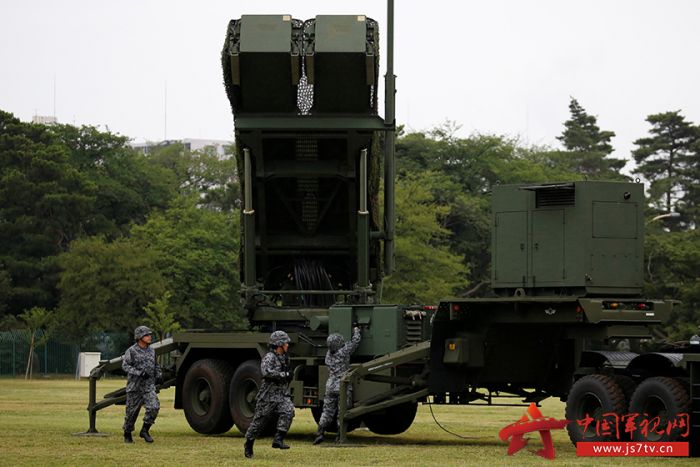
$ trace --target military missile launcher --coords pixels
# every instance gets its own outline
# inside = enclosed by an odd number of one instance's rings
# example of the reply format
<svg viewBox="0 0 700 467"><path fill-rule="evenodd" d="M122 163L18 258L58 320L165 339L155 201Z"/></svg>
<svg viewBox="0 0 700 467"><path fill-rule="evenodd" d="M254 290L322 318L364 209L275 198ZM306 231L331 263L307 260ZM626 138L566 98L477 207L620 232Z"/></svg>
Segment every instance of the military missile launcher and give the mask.
<svg viewBox="0 0 700 467"><path fill-rule="evenodd" d="M245 305L252 323L268 328L279 322L306 320L313 309L326 309L338 299L360 303L372 302L381 272L379 257L379 221L380 135L394 128L377 115L378 30L376 22L364 16L320 16L303 22L287 15L244 16L230 23L222 57L226 88L234 115L241 181L243 189L241 275L244 279Z"/></svg>
<svg viewBox="0 0 700 467"><path fill-rule="evenodd" d="M638 411L669 419L687 413L693 447L697 449L700 418L700 346L643 354L613 349L614 341L651 338L651 328L667 319L675 302L643 296L644 189L640 184L588 181L497 186L493 190L491 298L444 299L436 306L381 304L378 287L384 275L392 273L394 258L394 149L393 0L388 0L387 57L384 116L378 110L379 25L364 15L317 16L303 21L290 15L245 15L229 23L222 53L224 84L234 117L239 178L242 188L240 256L243 300L251 331L181 332L153 346L158 354L169 354L174 363L162 387L175 386L175 408L182 409L192 429L203 434L225 433L234 425L244 433L252 419L256 393L261 381L259 364L270 332L281 328L291 334L292 396L296 408L309 408L319 419L328 371L324 364L327 336L335 331L349 338L353 325L363 328L363 340L340 386L339 439L362 422L376 434L398 434L411 427L419 403L497 405L508 399L523 405L552 396L566 400L568 420ZM96 411L125 401L123 388L97 400L97 381L103 374L120 368L120 359L100 363L90 377L90 432L96 432ZM572 442L604 439L569 423ZM354 386L353 401L345 401L347 385ZM677 431L656 440L678 440Z"/></svg>

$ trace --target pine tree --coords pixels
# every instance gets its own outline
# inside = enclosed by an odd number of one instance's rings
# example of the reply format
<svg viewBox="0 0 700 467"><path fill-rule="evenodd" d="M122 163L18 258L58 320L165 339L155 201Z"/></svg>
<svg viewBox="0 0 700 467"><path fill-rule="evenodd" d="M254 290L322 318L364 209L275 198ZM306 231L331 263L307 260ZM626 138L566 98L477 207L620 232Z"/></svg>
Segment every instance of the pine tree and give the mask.
<svg viewBox="0 0 700 467"><path fill-rule="evenodd" d="M694 126L695 136L695 141L692 145L692 149L682 173L683 195L678 211L682 214L682 222L689 227L697 228L700 223L700 126Z"/></svg>
<svg viewBox="0 0 700 467"><path fill-rule="evenodd" d="M632 153L638 165L636 172L646 178L650 183L649 195L656 208L662 211L670 212L677 206L679 199L696 192L693 185L697 182L697 171L693 161L697 161L697 144L699 137L699 129L684 119L679 110L657 114L649 115L646 120L652 127L649 131L651 136L638 139L633 143L638 146Z"/></svg>
<svg viewBox="0 0 700 467"><path fill-rule="evenodd" d="M616 159L608 157L614 150L610 142L615 135L613 131L602 131L597 124L596 116L589 115L576 99L572 97L569 105L570 117L564 124L565 128L561 136L556 138L562 143L567 151L564 158L570 169L594 178L619 178L619 170L623 168L626 162L621 159Z"/></svg>

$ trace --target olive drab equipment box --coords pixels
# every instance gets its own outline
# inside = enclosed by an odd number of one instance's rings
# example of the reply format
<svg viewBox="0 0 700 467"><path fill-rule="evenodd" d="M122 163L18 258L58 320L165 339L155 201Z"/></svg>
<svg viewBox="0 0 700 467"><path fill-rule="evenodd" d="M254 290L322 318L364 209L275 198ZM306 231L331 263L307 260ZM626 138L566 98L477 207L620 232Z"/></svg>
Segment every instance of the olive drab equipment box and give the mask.
<svg viewBox="0 0 700 467"><path fill-rule="evenodd" d="M510 291L521 288L530 296L565 289L575 295L635 295L640 293L643 285L644 199L642 185L618 182L579 181L570 183L498 186L493 189L492 284L494 289Z"/></svg>

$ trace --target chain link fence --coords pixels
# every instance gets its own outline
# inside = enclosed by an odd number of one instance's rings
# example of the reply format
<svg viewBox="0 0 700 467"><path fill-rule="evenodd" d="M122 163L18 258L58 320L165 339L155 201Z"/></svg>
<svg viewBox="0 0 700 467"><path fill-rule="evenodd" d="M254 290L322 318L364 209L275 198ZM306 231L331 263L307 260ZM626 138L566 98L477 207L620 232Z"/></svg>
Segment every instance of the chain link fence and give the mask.
<svg viewBox="0 0 700 467"><path fill-rule="evenodd" d="M50 338L45 344L35 347L31 364L33 377L38 377L54 375L75 375L79 353L83 351L100 352L102 359L110 359L120 356L133 343L129 334L115 332L109 333L105 332L89 336L80 344L63 342L58 338ZM31 336L28 330L11 330L0 332L0 377L13 377L24 376L27 368ZM39 331L36 337L40 338L44 335Z"/></svg>

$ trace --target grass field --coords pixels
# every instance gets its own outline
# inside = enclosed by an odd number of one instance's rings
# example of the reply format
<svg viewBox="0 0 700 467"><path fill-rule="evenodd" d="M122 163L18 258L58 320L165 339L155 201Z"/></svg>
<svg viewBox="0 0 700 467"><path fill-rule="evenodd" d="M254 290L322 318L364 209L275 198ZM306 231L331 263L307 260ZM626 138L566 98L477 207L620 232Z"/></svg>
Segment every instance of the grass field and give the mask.
<svg viewBox="0 0 700 467"><path fill-rule="evenodd" d="M361 429L350 434L350 444L340 447L330 442L315 447L311 443L316 427L309 410L298 410L288 438L291 449L287 451L272 450L269 438L256 441L254 460L246 460L242 455L243 437L235 428L221 436L202 436L190 430L182 411L173 409L174 389L168 389L160 394L162 409L152 432L156 442L149 446L138 437L134 445L124 445L121 434L124 406L110 407L98 413L97 428L110 436L102 437L79 437L72 434L87 430L87 382L57 379L28 381L0 378L0 465L131 465L136 464L163 465L282 465L288 464L312 466L353 465L550 465L628 465L649 464L698 465L697 460L649 458L578 458L564 431L553 431L557 457L554 461L548 461L529 452L541 448L539 436L532 435L531 446L511 457L506 456L507 446L498 439L498 431L504 426L515 421L524 413L524 407L462 407L434 406L433 410L438 421L450 430L468 438L460 439L440 429L433 420L428 406L420 406L415 422L409 430L401 435L384 437ZM563 419L563 404L555 399L543 402L542 412L546 415ZM122 380L102 380L97 387L100 395L122 386Z"/></svg>

